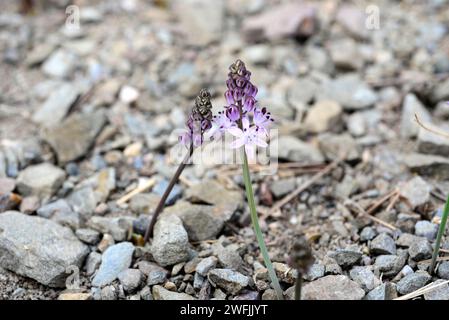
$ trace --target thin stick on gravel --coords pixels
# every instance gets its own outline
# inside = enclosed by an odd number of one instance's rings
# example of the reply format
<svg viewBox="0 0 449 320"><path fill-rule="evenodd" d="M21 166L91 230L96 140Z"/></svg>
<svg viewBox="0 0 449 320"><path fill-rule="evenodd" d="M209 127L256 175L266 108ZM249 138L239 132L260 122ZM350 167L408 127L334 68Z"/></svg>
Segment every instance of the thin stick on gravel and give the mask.
<svg viewBox="0 0 449 320"><path fill-rule="evenodd" d="M274 204L273 206L268 212L269 215L273 214L276 211L282 208L282 207L308 188L315 183L324 176L332 171L345 157L341 157L331 163L326 167L314 175L312 178L301 185L292 192Z"/></svg>
<svg viewBox="0 0 449 320"><path fill-rule="evenodd" d="M128 193L120 198L116 201L117 205L121 205L125 203L133 197L138 194L145 191L150 188L155 184L155 179L149 179L147 182Z"/></svg>
<svg viewBox="0 0 449 320"><path fill-rule="evenodd" d="M393 299L395 300L408 300L417 297L435 289L441 286L449 283L449 280L436 284L434 282L419 289L406 295Z"/></svg>
<svg viewBox="0 0 449 320"><path fill-rule="evenodd" d="M348 206L347 204L349 203L353 205L358 210L360 214L362 214L371 220L384 226L392 230L396 230L398 229L394 226L378 218L371 215L360 206L359 204L352 200L348 198L346 198L345 201L344 206Z"/></svg>
<svg viewBox="0 0 449 320"><path fill-rule="evenodd" d="M384 196L383 197L372 204L366 209L366 213L370 215L373 213L389 199L397 194L399 192L396 190L394 190Z"/></svg>
<svg viewBox="0 0 449 320"><path fill-rule="evenodd" d="M421 122L417 114L415 112L415 119L419 126L426 130L427 131L439 136L449 139L449 133L446 132L437 128L432 128L425 124Z"/></svg>
<svg viewBox="0 0 449 320"><path fill-rule="evenodd" d="M386 208L385 211L388 212L392 209L399 199L400 198L400 194L398 191L395 196L391 198L390 202Z"/></svg>

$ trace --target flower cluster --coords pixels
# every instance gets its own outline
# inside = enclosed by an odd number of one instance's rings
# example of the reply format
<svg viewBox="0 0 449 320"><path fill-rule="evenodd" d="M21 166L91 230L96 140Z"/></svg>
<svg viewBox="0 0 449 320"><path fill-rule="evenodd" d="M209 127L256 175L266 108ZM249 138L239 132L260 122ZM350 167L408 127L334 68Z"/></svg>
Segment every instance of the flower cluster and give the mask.
<svg viewBox="0 0 449 320"><path fill-rule="evenodd" d="M213 117L212 128L210 134L212 138L217 139L227 132L236 137L231 146L233 148L244 147L249 159L253 159L257 146L262 147L267 147L268 130L268 126L273 120L270 113L264 108L259 108L256 98L258 88L250 82L251 72L245 68L245 64L240 60L238 60L230 66L228 76L226 83L228 89L224 94L228 105L218 115Z"/></svg>
<svg viewBox="0 0 449 320"><path fill-rule="evenodd" d="M209 92L205 89L201 89L200 94L196 97L195 104L189 117L186 124L187 130L178 137L181 143L187 146L193 145L193 147L199 147L203 142L204 138L203 138L206 131L211 128L213 119L212 112L211 96Z"/></svg>

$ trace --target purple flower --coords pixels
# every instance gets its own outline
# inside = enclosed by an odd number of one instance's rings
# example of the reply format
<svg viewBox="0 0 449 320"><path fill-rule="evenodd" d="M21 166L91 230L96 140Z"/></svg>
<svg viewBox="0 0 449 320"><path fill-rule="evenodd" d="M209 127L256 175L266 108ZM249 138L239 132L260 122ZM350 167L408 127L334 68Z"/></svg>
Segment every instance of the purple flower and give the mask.
<svg viewBox="0 0 449 320"><path fill-rule="evenodd" d="M251 72L247 70L245 64L240 60L238 60L230 66L228 76L226 83L228 89L224 95L226 99L227 105L223 111L213 118L212 124L212 128L209 133L215 140L226 132L228 132L236 138L231 145L232 148L244 147L249 159L253 159L257 147L267 147L268 130L268 126L273 120L266 108L258 109L256 97L258 89L250 80L251 76Z"/></svg>
<svg viewBox="0 0 449 320"><path fill-rule="evenodd" d="M204 133L212 127L212 105L210 101L211 95L206 89L202 89L197 97L196 96L195 104L189 117L186 123L187 128L186 131L179 136L179 142L187 146L191 146L196 147L200 146L203 142Z"/></svg>
<svg viewBox="0 0 449 320"><path fill-rule="evenodd" d="M237 138L231 143L231 148L238 148L244 146L244 147L249 159L255 159L255 151L257 146L262 147L267 147L268 144L264 140L264 135L254 126L250 126L250 123L247 117L242 118L242 129L234 126L228 129L228 132Z"/></svg>
<svg viewBox="0 0 449 320"><path fill-rule="evenodd" d="M218 139L231 127L236 125L235 122L230 119L229 118L223 111L220 111L217 116L214 116L214 117L211 130L207 133L213 138L211 139Z"/></svg>
<svg viewBox="0 0 449 320"><path fill-rule="evenodd" d="M226 115L230 120L234 122L238 120L240 117L240 112L239 108L235 105L230 105L230 106L226 108Z"/></svg>

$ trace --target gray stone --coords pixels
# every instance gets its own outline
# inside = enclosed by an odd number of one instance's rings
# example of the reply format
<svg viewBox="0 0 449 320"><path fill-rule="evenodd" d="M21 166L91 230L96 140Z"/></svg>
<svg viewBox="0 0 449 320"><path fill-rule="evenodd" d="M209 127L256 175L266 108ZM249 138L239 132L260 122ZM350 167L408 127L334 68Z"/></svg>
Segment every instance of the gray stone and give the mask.
<svg viewBox="0 0 449 320"><path fill-rule="evenodd" d="M356 282L367 292L372 290L381 284L381 281L376 277L372 271L370 266L357 266L351 269L349 274L352 280Z"/></svg>
<svg viewBox="0 0 449 320"><path fill-rule="evenodd" d="M353 265L358 263L361 259L362 257L362 253L358 251L348 249L338 249L337 251L333 252L332 252L328 255L333 258L342 268L347 268Z"/></svg>
<svg viewBox="0 0 449 320"><path fill-rule="evenodd" d="M129 242L123 242L111 246L105 251L102 257L102 261L99 269L97 273L92 281L92 286L102 287L110 283L116 279L121 272L127 269L131 264L134 250L134 246Z"/></svg>
<svg viewBox="0 0 449 320"><path fill-rule="evenodd" d="M64 181L65 177L65 172L61 169L49 163L43 163L35 165L29 166L25 170L21 171L17 179L17 187L21 195L26 196L33 195L37 196L41 199L48 199L57 191Z"/></svg>
<svg viewBox="0 0 449 320"><path fill-rule="evenodd" d="M361 112L355 112L348 116L346 124L347 128L351 135L355 137L359 137L365 135L367 131L367 125L365 117L363 113Z"/></svg>
<svg viewBox="0 0 449 320"><path fill-rule="evenodd" d="M78 213L73 211L67 202L63 198L56 201L43 206L37 210L37 214L42 217L52 220L64 226L67 226L73 229L77 229L81 224L81 219Z"/></svg>
<svg viewBox="0 0 449 320"><path fill-rule="evenodd" d="M320 163L324 161L324 158L321 152L316 148L310 144L306 143L295 137L291 136L286 136L282 135L277 139L278 147L278 158L288 160L294 162L305 162Z"/></svg>
<svg viewBox="0 0 449 320"><path fill-rule="evenodd" d="M208 271L216 266L217 262L218 261L216 257L212 256L206 258L201 260L196 267L196 272L203 276L207 276Z"/></svg>
<svg viewBox="0 0 449 320"><path fill-rule="evenodd" d="M228 269L213 269L209 271L208 276L209 281L215 286L217 286L223 289L228 293L234 295L238 293L244 288L249 285L250 278L236 271Z"/></svg>
<svg viewBox="0 0 449 320"><path fill-rule="evenodd" d="M87 219L94 214L95 209L97 205L97 200L95 196L94 191L91 187L84 187L86 188L77 189L70 193L66 200L70 205L74 211L79 213L84 219Z"/></svg>
<svg viewBox="0 0 449 320"><path fill-rule="evenodd" d="M133 197L130 201L129 205L131 210L136 213L139 214L152 214L157 206L159 202L161 197L155 194L151 193L140 193Z"/></svg>
<svg viewBox="0 0 449 320"><path fill-rule="evenodd" d="M342 108L337 102L330 100L323 100L317 102L309 109L306 117L304 121L305 128L309 131L313 133L319 133L327 131L338 131L341 127Z"/></svg>
<svg viewBox="0 0 449 320"><path fill-rule="evenodd" d="M361 300L365 295L364 290L355 282L351 280L346 276L342 275L329 275L304 285L302 291L302 298L305 300Z"/></svg>
<svg viewBox="0 0 449 320"><path fill-rule="evenodd" d="M411 205L413 209L419 206L426 204L430 199L431 186L418 175L410 180L406 183L400 186L399 191L400 189L400 195L407 200L410 205Z"/></svg>
<svg viewBox="0 0 449 320"><path fill-rule="evenodd" d="M421 103L415 95L410 93L405 96L404 101L402 107L402 111L400 127L400 133L403 138L412 138L417 136L420 128L415 119L415 114L419 117L420 121L429 122L431 119L430 113L426 110L425 106Z"/></svg>
<svg viewBox="0 0 449 320"><path fill-rule="evenodd" d="M374 104L378 99L377 94L363 82L357 74L348 74L339 77L332 81L327 81L323 83L317 95L317 100L333 100L337 102L346 110L356 110L368 108Z"/></svg>
<svg viewBox="0 0 449 320"><path fill-rule="evenodd" d="M217 252L218 260L222 267L225 268L230 269L237 270L242 266L243 262L243 261L238 252L234 249L228 247L222 248L224 247L217 249Z"/></svg>
<svg viewBox="0 0 449 320"><path fill-rule="evenodd" d="M217 207L208 205L192 204L185 201L178 201L175 205L164 210L168 214L174 214L180 217L191 241L200 241L214 239L220 232L223 228L225 223L229 216L228 214L219 211L220 206Z"/></svg>
<svg viewBox="0 0 449 320"><path fill-rule="evenodd" d="M408 251L408 252L410 256L413 260L418 261L424 260L430 258L432 255L433 250L432 247L429 242L426 238L423 238L419 237L421 238L416 238L410 245Z"/></svg>
<svg viewBox="0 0 449 320"><path fill-rule="evenodd" d="M434 177L441 180L445 180L449 179L449 160L445 157L430 155L421 154L415 153L405 154L401 158L405 165L413 172L415 172L421 175L430 176Z"/></svg>
<svg viewBox="0 0 449 320"><path fill-rule="evenodd" d="M424 295L425 300L449 300L449 286L447 283L443 284L441 284L447 281L443 280L439 279L432 283L439 286L434 289L430 291L425 292Z"/></svg>
<svg viewBox="0 0 449 320"><path fill-rule="evenodd" d="M364 242L370 241L376 237L377 233L374 228L370 227L367 227L363 228L360 234L360 240Z"/></svg>
<svg viewBox="0 0 449 320"><path fill-rule="evenodd" d="M87 276L93 275L95 272L99 267L101 263L102 256L100 253L96 252L91 252L88 256L86 260L86 262L84 268L85 271Z"/></svg>
<svg viewBox="0 0 449 320"><path fill-rule="evenodd" d="M97 23L102 21L103 17L101 11L94 7L90 7L84 6L80 12L80 21L86 23Z"/></svg>
<svg viewBox="0 0 449 320"><path fill-rule="evenodd" d="M166 201L166 205L170 205L174 203L177 199L181 197L182 193L182 189L179 185L175 184L168 197ZM152 191L159 197L163 197L162 196L167 188L169 183L167 180L164 179L160 181L154 186Z"/></svg>
<svg viewBox="0 0 449 320"><path fill-rule="evenodd" d="M198 273L195 273L194 277L193 286L194 289L200 290L203 286L205 279L206 278Z"/></svg>
<svg viewBox="0 0 449 320"><path fill-rule="evenodd" d="M317 263L314 263L309 269L306 274L303 275L303 279L307 280L308 281L313 281L324 276L325 272L325 266Z"/></svg>
<svg viewBox="0 0 449 320"><path fill-rule="evenodd" d="M100 110L93 113L87 114L82 114L78 113L70 116L58 125L51 128L46 128L43 133L43 139L49 143L56 153L59 164L63 165L69 162L77 159L85 155L93 143L95 138L106 123L106 119L104 111Z"/></svg>
<svg viewBox="0 0 449 320"><path fill-rule="evenodd" d="M444 80L446 81L438 81L435 85L435 86L431 92L430 97L431 101L435 104L441 101L448 100L449 98L449 79Z"/></svg>
<svg viewBox="0 0 449 320"><path fill-rule="evenodd" d="M178 18L180 21L182 28L186 33L188 43L199 46L204 46L219 39L222 32L224 20L224 1L221 0L212 2L205 0L190 0L186 1L175 1L174 5ZM203 18L207 16L207 20Z"/></svg>
<svg viewBox="0 0 449 320"><path fill-rule="evenodd" d="M364 299L367 300L392 300L396 298L397 297L397 293L395 285L391 283L387 282L380 285L374 289L369 292L365 297Z"/></svg>
<svg viewBox="0 0 449 320"><path fill-rule="evenodd" d="M188 239L188 235L182 224L181 219L175 215L163 213L156 223L154 229L154 236L151 250L154 258L159 265L164 266L173 265L188 260L189 256Z"/></svg>
<svg viewBox="0 0 449 320"><path fill-rule="evenodd" d="M380 255L385 254L389 254L393 255L396 254L396 246L395 242L390 236L385 233L381 233L375 238L371 241L370 246L370 251L374 254Z"/></svg>
<svg viewBox="0 0 449 320"><path fill-rule="evenodd" d="M93 216L87 221L87 226L104 234L106 233L111 234L115 241L124 241L129 239L131 235L132 231L133 224L132 222L134 218L132 217L105 217Z"/></svg>
<svg viewBox="0 0 449 320"><path fill-rule="evenodd" d="M336 68L343 70L348 70L353 71L362 68L364 63L362 53L359 46L355 40L348 38L344 38L342 39L338 39L330 42L329 46L329 50L331 58Z"/></svg>
<svg viewBox="0 0 449 320"><path fill-rule="evenodd" d="M406 261L402 256L392 255L381 255L376 258L374 266L375 270L379 273L383 273L386 276L393 276L400 272Z"/></svg>
<svg viewBox="0 0 449 320"><path fill-rule="evenodd" d="M294 178L290 178L288 179L284 179L272 181L270 184L270 189L273 194L276 198L279 198L291 192L295 188L296 184L296 179Z"/></svg>
<svg viewBox="0 0 449 320"><path fill-rule="evenodd" d="M107 286L101 289L101 300L117 300L118 296L118 293L116 288L112 285L108 286Z"/></svg>
<svg viewBox="0 0 449 320"><path fill-rule="evenodd" d="M42 63L43 62L47 59L54 50L55 46L54 44L46 42L38 45L33 48L30 52L29 51L25 60L25 64L29 67L32 67Z"/></svg>
<svg viewBox="0 0 449 320"><path fill-rule="evenodd" d="M366 16L364 11L358 7L354 5L343 3L339 8L336 16L336 20L344 29L348 34L358 40L365 40L369 38L369 30L366 26Z"/></svg>
<svg viewBox="0 0 449 320"><path fill-rule="evenodd" d="M308 37L316 30L316 11L313 5L306 3L286 3L274 7L259 14L248 17L243 21L243 32L247 40L255 42L265 40L273 41L288 37Z"/></svg>
<svg viewBox="0 0 449 320"><path fill-rule="evenodd" d="M183 293L179 293L174 291L170 291L161 286L157 285L155 285L154 287L153 285L152 293L154 300L195 300L195 298L187 294Z"/></svg>
<svg viewBox="0 0 449 320"><path fill-rule="evenodd" d="M157 265L157 264L146 261L140 261L137 265L138 269L147 277L147 285L152 286L150 285L160 284L165 282L167 278L168 272L167 270Z"/></svg>
<svg viewBox="0 0 449 320"><path fill-rule="evenodd" d="M44 126L49 127L59 124L67 114L80 93L78 88L73 85L65 83L60 86L57 90L53 91L46 101L44 103L34 114L32 119L37 123Z"/></svg>
<svg viewBox="0 0 449 320"><path fill-rule="evenodd" d="M82 229L77 229L75 233L78 238L82 241L88 244L94 245L98 243L100 240L100 234L98 231L87 228L80 228Z"/></svg>
<svg viewBox="0 0 449 320"><path fill-rule="evenodd" d="M440 278L444 279L449 280L449 261L443 261L439 264L438 268L437 273Z"/></svg>
<svg viewBox="0 0 449 320"><path fill-rule="evenodd" d="M318 89L318 85L315 81L310 78L302 78L296 79L288 90L287 95L287 99L291 106L296 109L302 105L307 104L313 100Z"/></svg>
<svg viewBox="0 0 449 320"><path fill-rule="evenodd" d="M75 55L67 51L62 49L58 49L52 53L48 59L44 62L42 66L42 70L46 75L57 78L67 78L71 76L76 66L77 60Z"/></svg>
<svg viewBox="0 0 449 320"><path fill-rule="evenodd" d="M242 53L242 57L244 58L244 61L248 61L248 63L255 65L265 65L270 62L271 56L271 47L265 44L258 44L256 45L248 46L244 49Z"/></svg>
<svg viewBox="0 0 449 320"><path fill-rule="evenodd" d="M397 290L400 294L404 295L412 292L423 287L424 286L430 281L431 277L427 272L416 272L412 274L410 274L401 279L397 284Z"/></svg>
<svg viewBox="0 0 449 320"><path fill-rule="evenodd" d="M229 220L234 212L243 205L243 198L241 193L237 191L228 189L216 180L205 180L187 189L185 197L189 201L195 203L207 203L213 205L214 214L217 214L216 210L222 210L222 216L225 221Z"/></svg>
<svg viewBox="0 0 449 320"><path fill-rule="evenodd" d="M70 229L61 226L52 221L38 217L33 217L14 211L8 211L0 215L0 266L16 273L33 279L45 285L53 287L64 287L67 275L66 270L69 266L74 266L81 267L82 263L89 252L89 248L78 240Z"/></svg>
<svg viewBox="0 0 449 320"><path fill-rule="evenodd" d="M153 298L150 287L146 286L140 291L140 295L141 299L146 301L153 300Z"/></svg>
<svg viewBox="0 0 449 320"><path fill-rule="evenodd" d="M344 155L347 161L354 161L360 159L361 155L361 152L359 147L354 139L351 135L346 133L338 135L329 133L325 133L318 136L318 140L320 148L323 153L328 160L333 160Z"/></svg>
<svg viewBox="0 0 449 320"><path fill-rule="evenodd" d="M408 247L415 241L421 237L418 237L409 233L402 233L396 241L396 244L399 246L404 247Z"/></svg>
<svg viewBox="0 0 449 320"><path fill-rule="evenodd" d="M431 241L435 240L438 230L438 225L435 224L425 220L420 220L422 221L418 221L415 225L415 234L420 237L424 237Z"/></svg>
<svg viewBox="0 0 449 320"><path fill-rule="evenodd" d="M136 269L126 269L118 274L118 278L126 293L132 293L136 291L140 286L143 280L143 276L141 271Z"/></svg>
<svg viewBox="0 0 449 320"><path fill-rule="evenodd" d="M439 155L445 157L449 157L449 140L447 137L441 136L421 127L420 126L418 137L418 148L417 148L420 153L426 154L430 154ZM425 124L432 130L448 132L447 126L436 126L432 124Z"/></svg>

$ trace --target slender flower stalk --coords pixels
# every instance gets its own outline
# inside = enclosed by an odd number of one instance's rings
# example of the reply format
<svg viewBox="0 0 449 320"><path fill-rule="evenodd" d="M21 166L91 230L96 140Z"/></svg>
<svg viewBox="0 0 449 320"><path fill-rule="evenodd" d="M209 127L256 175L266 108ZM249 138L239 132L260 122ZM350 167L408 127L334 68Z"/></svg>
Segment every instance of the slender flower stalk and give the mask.
<svg viewBox="0 0 449 320"><path fill-rule="evenodd" d="M144 243L146 243L152 235L154 227L158 217L162 211L165 205L165 203L169 195L184 169L188 163L193 153L195 147L199 146L203 143L205 132L211 128L212 112L211 95L207 90L202 89L196 99L194 106L186 124L188 129L179 137L179 141L186 146L189 150L185 157L178 167L178 168L171 180L159 202L145 233L144 239Z"/></svg>
<svg viewBox="0 0 449 320"><path fill-rule="evenodd" d="M442 237L445 231L445 229L449 213L449 196L448 196L444 209L441 220L434 249L430 268L430 273L433 275L436 262L439 252Z"/></svg>
<svg viewBox="0 0 449 320"><path fill-rule="evenodd" d="M301 300L302 277L308 270L314 261L311 249L306 238L301 235L296 237L292 246L290 254L288 261L289 266L297 270L297 276L295 284L295 300Z"/></svg>
<svg viewBox="0 0 449 320"><path fill-rule="evenodd" d="M269 256L259 224L251 182L248 164L248 158L252 161L255 157L257 147L267 147L268 132L267 127L273 120L270 113L264 108L259 108L257 103L256 96L258 91L257 87L250 82L251 72L246 69L245 64L239 59L229 67L228 79L226 82L228 90L224 93L228 106L214 118L210 134L215 140L227 132L237 138L231 143L231 148L240 148L243 160L243 175L248 203L252 222L258 244L264 260L270 278L279 300L283 300L283 293Z"/></svg>
<svg viewBox="0 0 449 320"><path fill-rule="evenodd" d="M251 182L246 152L242 147L242 156L244 161L243 166L243 175L247 198L250 210L250 214L257 241L263 257L268 273L277 296L279 300L283 300L283 292L280 286L279 281L277 277L275 272L266 247L261 229L259 224L253 192Z"/></svg>

